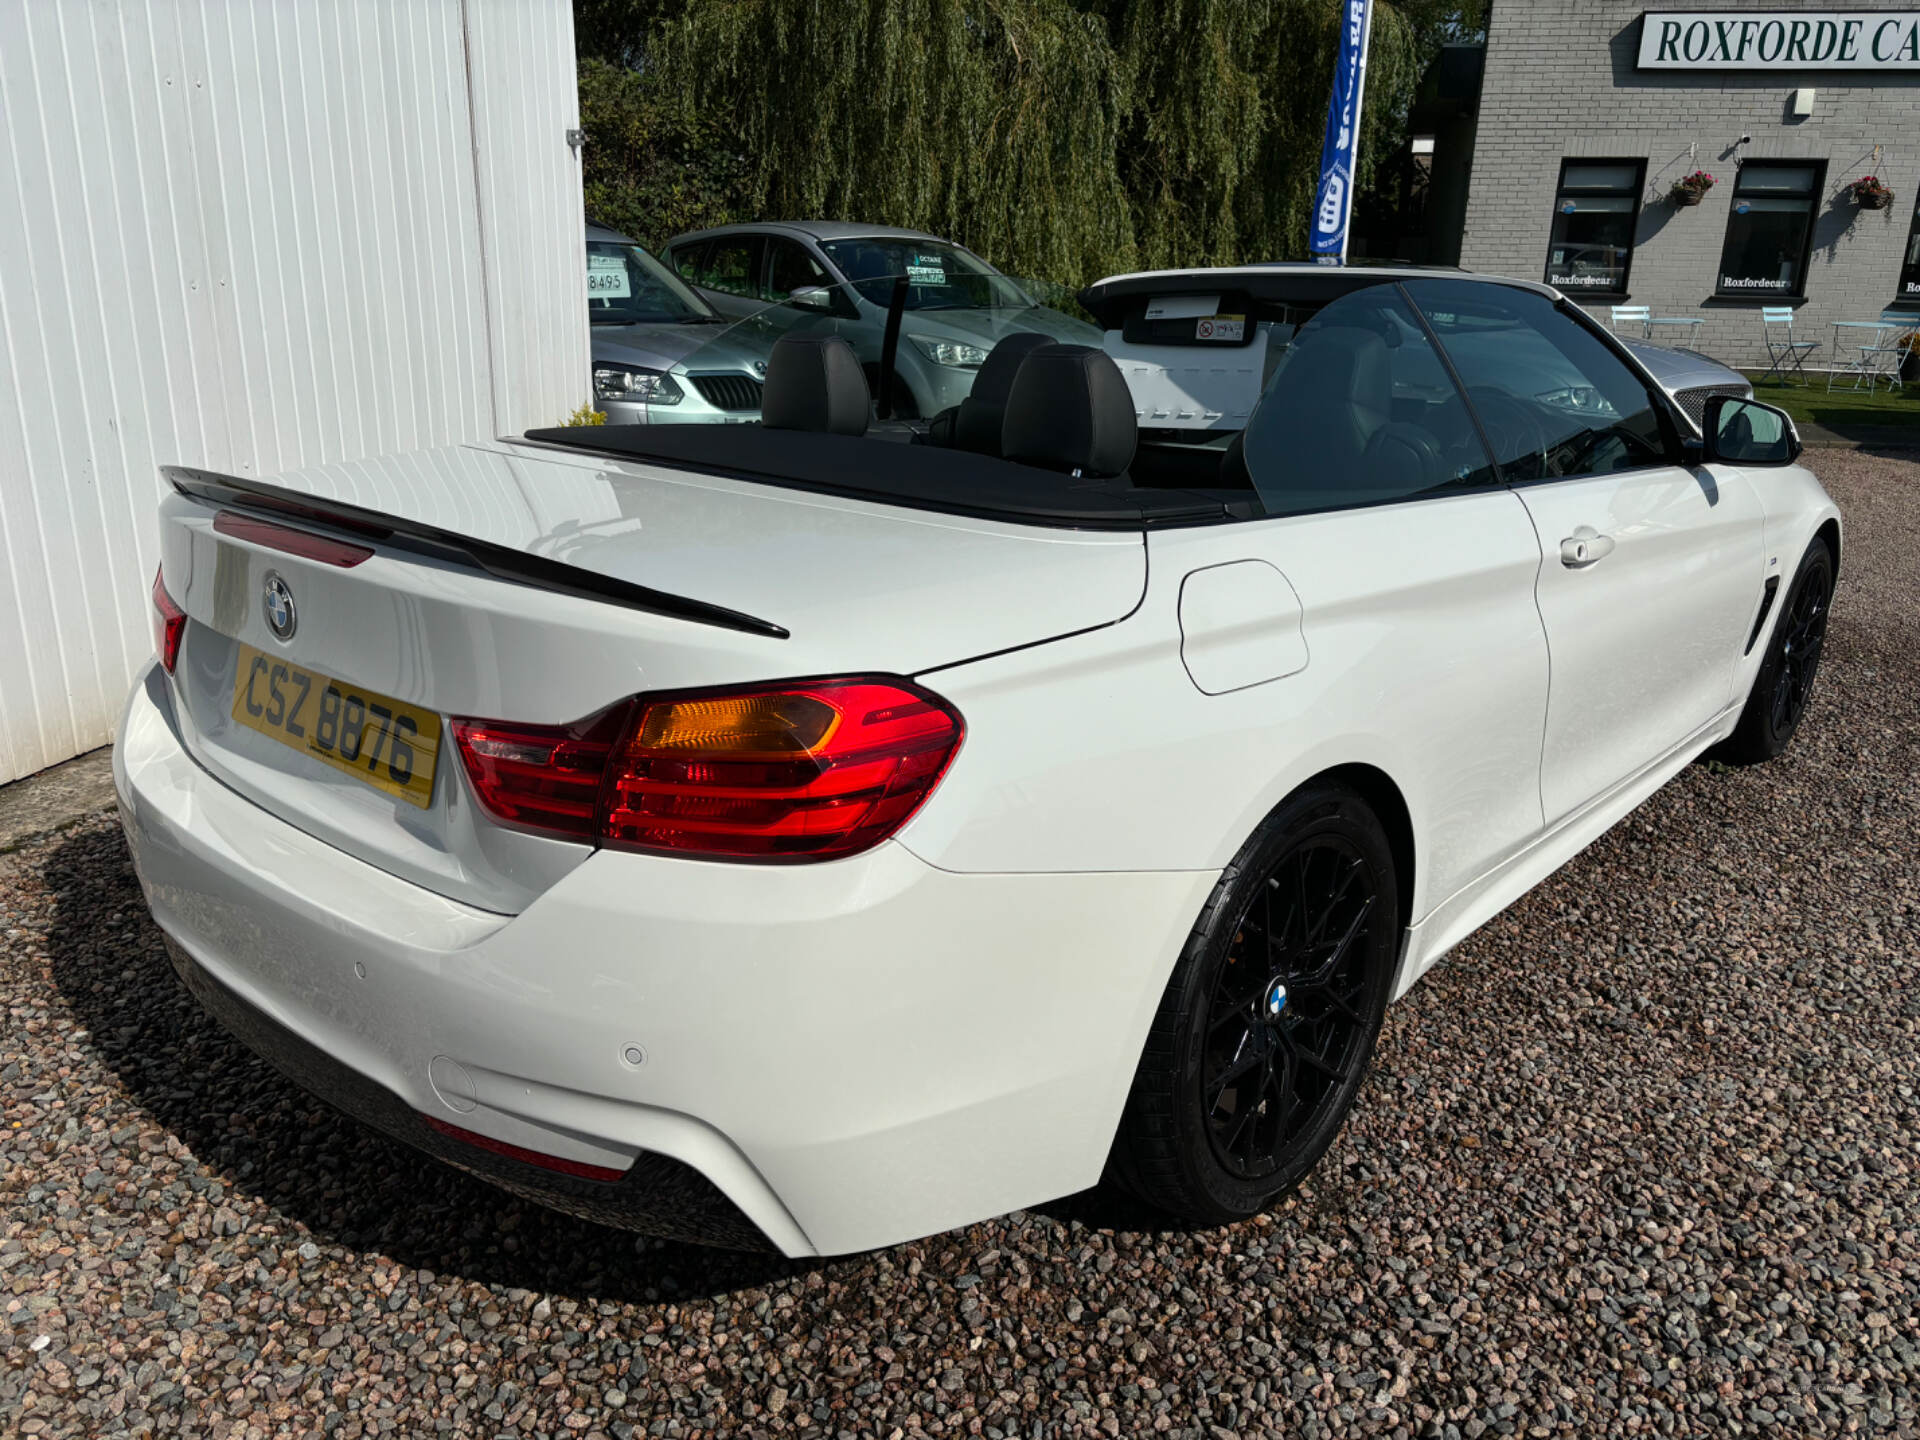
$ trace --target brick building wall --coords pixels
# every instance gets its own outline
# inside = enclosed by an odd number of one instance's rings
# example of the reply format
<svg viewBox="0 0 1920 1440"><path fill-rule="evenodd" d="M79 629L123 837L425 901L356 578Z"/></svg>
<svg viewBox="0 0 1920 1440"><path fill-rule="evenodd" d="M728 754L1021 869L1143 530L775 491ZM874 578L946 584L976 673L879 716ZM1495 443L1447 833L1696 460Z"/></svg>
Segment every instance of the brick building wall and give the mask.
<svg viewBox="0 0 1920 1440"><path fill-rule="evenodd" d="M1648 304L1656 315L1699 316L1705 323L1685 342L1681 329L1654 332L1663 343L1688 343L1734 365L1765 364L1759 313L1762 304L1794 304L1796 338L1821 342L1808 367L1830 363L1836 319L1875 319L1893 301L1920 183L1920 74L1833 71L1637 72L1642 0L1493 0L1461 263L1472 270L1538 280L1544 277L1562 157L1645 158L1646 175L1628 284L1630 296L1586 305L1604 323L1611 303ZM1738 160L1773 158L1826 161L1823 191L1817 199L1804 299L1714 297ZM1677 208L1664 197L1672 182L1695 169L1707 169L1718 182L1697 208ZM1843 190L1849 181L1876 172L1897 196L1886 211L1862 211ZM1741 11L1834 9L1833 0L1743 0ZM1802 86L1817 89L1813 115L1797 120L1789 114L1793 91Z"/></svg>

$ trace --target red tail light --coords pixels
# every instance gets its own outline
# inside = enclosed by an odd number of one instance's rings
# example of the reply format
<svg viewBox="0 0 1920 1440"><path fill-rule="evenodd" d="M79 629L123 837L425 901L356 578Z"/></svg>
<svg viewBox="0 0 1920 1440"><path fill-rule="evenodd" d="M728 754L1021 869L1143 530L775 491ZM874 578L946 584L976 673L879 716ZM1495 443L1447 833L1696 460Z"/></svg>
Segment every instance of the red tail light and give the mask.
<svg viewBox="0 0 1920 1440"><path fill-rule="evenodd" d="M188 617L167 592L164 583L164 568L157 570L152 590L153 615L152 622L156 652L164 669L171 675L175 670Z"/></svg>
<svg viewBox="0 0 1920 1440"><path fill-rule="evenodd" d="M937 786L964 736L962 718L944 700L905 681L851 678L660 698L638 698L573 726L541 727L456 718L451 729L481 804L506 823L611 847L715 858L798 861L833 858L868 849L898 830Z"/></svg>
<svg viewBox="0 0 1920 1440"><path fill-rule="evenodd" d="M898 830L939 783L965 730L958 714L941 699L904 682L849 678L797 686L644 702L612 760L598 818L601 841L615 847L747 858L820 859L863 851Z"/></svg>
<svg viewBox="0 0 1920 1440"><path fill-rule="evenodd" d="M597 804L609 756L626 723L632 702L570 726L550 727L471 719L453 719L451 726L459 752L479 800L495 817L518 827L588 841L596 835Z"/></svg>

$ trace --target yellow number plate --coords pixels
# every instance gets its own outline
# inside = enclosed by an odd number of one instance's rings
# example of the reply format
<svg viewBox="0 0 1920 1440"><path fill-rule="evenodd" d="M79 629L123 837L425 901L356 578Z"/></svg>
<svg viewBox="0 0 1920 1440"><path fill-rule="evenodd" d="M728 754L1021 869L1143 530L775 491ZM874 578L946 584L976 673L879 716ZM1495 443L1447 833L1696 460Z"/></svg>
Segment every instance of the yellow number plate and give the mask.
<svg viewBox="0 0 1920 1440"><path fill-rule="evenodd" d="M322 761L379 790L423 809L429 805L441 734L440 718L434 713L325 676L242 644L238 650L231 714L236 722Z"/></svg>

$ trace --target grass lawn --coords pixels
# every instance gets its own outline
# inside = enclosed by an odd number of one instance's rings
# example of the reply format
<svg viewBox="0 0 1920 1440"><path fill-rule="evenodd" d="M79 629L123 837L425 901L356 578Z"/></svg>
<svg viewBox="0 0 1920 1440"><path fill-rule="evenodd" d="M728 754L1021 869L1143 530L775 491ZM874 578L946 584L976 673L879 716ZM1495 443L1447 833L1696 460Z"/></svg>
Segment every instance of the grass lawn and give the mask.
<svg viewBox="0 0 1920 1440"><path fill-rule="evenodd" d="M1828 394L1825 374L1811 375L1804 383L1798 380L1784 385L1775 379L1761 383L1761 371L1749 371L1747 376L1755 382L1756 398L1786 411L1798 422L1817 424L1842 433L1853 427L1920 426L1920 384L1910 383L1902 390L1890 393L1883 382L1871 393L1843 388L1852 378L1836 382L1836 388Z"/></svg>

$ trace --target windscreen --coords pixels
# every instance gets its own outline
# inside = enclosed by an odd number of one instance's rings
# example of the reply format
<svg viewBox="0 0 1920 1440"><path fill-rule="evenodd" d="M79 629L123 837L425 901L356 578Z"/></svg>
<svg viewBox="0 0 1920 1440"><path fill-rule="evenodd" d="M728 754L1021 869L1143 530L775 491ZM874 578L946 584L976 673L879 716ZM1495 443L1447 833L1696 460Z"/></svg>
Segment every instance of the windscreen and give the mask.
<svg viewBox="0 0 1920 1440"><path fill-rule="evenodd" d="M990 284L1024 296L1020 304L979 307L911 303L925 276L903 272L878 274L845 284L805 286L718 331L674 366L674 375L688 378L679 388L716 392L724 376L741 375L762 382L778 341L788 334L837 336L851 347L875 403L881 399L888 308L897 281L905 282L909 303L902 316L893 362L887 418L926 422L966 400L984 371L1001 399L1017 368L1010 355L989 367L995 348L1012 336L1039 337L1040 341L1100 346L1101 332L1085 321L1027 296L1023 283L992 273ZM663 406L648 418L683 424L705 413L690 403L681 403L669 414ZM730 418L753 421L758 415L735 410Z"/></svg>
<svg viewBox="0 0 1920 1440"><path fill-rule="evenodd" d="M711 306L656 259L636 245L621 242L591 241L587 243L587 289L589 316L592 324L695 323L711 320L716 315Z"/></svg>
<svg viewBox="0 0 1920 1440"><path fill-rule="evenodd" d="M1407 281L1406 292L1417 302L1459 375L1507 479L1522 481L1610 473L1662 462L1666 436L1644 381L1596 335L1544 295L1512 287L1436 278Z"/></svg>
<svg viewBox="0 0 1920 1440"><path fill-rule="evenodd" d="M961 247L943 242L884 238L858 238L823 242L820 247L869 303L884 307L890 302L893 278L904 275L908 281L907 310L972 309L1027 309L1038 302L1017 283Z"/></svg>

